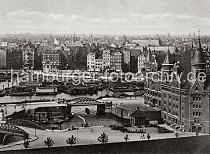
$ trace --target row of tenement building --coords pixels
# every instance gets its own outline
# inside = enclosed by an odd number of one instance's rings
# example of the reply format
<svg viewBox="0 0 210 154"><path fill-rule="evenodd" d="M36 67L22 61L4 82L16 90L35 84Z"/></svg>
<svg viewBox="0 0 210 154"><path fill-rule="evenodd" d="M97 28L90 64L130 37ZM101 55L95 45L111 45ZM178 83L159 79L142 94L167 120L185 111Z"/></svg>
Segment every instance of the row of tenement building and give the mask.
<svg viewBox="0 0 210 154"><path fill-rule="evenodd" d="M134 43L132 44L133 46L124 45L119 46L112 44L88 43L83 43L79 41L74 40L73 42L68 41L60 42L55 39L54 44L50 44L46 41L39 43L41 42L30 43L32 42L18 43L6 43L6 45L2 46L0 50L0 56L1 60L0 64L0 68L13 69L31 69L47 71L53 71L63 69L79 69L91 71L101 71L107 69L111 69L116 71L131 72L136 72L141 71L144 67L144 62L146 58L146 53L148 48L148 44L142 44L147 46L142 46L140 42L143 41L149 41L147 40L142 40L138 41L138 44ZM165 54L167 47L168 46L164 46L149 44L151 49L156 53L161 53ZM174 51L174 47L171 46L169 47L172 52Z"/></svg>
<svg viewBox="0 0 210 154"><path fill-rule="evenodd" d="M96 57L96 53L92 52L87 55L87 67L88 71L99 71L107 69L111 69L120 72L118 71L122 71L122 53L119 51L109 50L105 49L107 50L103 50L102 56Z"/></svg>

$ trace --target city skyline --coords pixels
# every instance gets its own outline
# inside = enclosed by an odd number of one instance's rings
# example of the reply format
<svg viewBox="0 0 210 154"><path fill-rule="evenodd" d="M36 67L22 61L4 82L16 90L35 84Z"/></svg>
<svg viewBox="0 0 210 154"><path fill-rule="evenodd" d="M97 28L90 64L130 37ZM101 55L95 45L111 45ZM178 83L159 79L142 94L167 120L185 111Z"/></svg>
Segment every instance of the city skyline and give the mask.
<svg viewBox="0 0 210 154"><path fill-rule="evenodd" d="M206 0L201 1L191 0L182 1L180 0L173 1L165 0L152 0L148 1L142 0L138 1L134 0L130 1L119 0L111 1L112 0L105 1L87 0L83 1L65 0L60 1L50 0L41 1L41 0L36 1L32 0L28 1L24 0L14 1L10 0L6 1L0 0L1 4L0 15L0 34L11 33L53 33L51 34L67 33L92 34L136 35L144 35L165 34L169 33L174 34L191 34L196 33L200 28L201 32L201 35L208 35L210 30L210 12L208 9L210 2Z"/></svg>

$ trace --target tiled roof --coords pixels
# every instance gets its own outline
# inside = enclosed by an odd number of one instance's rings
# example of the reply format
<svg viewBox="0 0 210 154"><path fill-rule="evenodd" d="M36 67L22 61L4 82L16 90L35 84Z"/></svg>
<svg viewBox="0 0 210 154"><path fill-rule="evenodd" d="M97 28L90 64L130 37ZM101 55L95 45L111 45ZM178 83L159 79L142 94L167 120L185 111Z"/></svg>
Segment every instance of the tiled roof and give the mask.
<svg viewBox="0 0 210 154"><path fill-rule="evenodd" d="M129 116L134 117L140 117L147 116L144 114L148 111L160 111L160 109L152 108L153 107L143 108L139 108L139 107L135 110L137 111L135 111Z"/></svg>

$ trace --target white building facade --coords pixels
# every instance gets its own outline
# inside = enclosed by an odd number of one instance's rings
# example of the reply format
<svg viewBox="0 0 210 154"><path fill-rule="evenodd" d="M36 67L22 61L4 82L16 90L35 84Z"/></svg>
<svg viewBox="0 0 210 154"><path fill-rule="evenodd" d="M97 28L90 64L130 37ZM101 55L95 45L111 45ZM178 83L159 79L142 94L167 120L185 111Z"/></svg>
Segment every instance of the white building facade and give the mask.
<svg viewBox="0 0 210 154"><path fill-rule="evenodd" d="M95 53L89 53L87 56L87 70L90 71L95 71L95 66L96 62L95 57Z"/></svg>
<svg viewBox="0 0 210 154"><path fill-rule="evenodd" d="M141 72L144 67L145 69L145 65L144 64L146 60L146 55L143 53L139 55L138 58L138 72Z"/></svg>
<svg viewBox="0 0 210 154"><path fill-rule="evenodd" d="M97 59L95 59L95 71L100 72L103 68L103 59L101 58Z"/></svg>
<svg viewBox="0 0 210 154"><path fill-rule="evenodd" d="M110 50L103 50L103 69L110 68Z"/></svg>

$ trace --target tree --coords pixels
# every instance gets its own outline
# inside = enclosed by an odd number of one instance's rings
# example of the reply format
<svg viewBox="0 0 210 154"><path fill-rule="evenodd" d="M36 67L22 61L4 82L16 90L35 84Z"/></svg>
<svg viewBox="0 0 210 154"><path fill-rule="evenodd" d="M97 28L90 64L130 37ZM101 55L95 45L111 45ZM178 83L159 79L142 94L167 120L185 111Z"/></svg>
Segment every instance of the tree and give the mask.
<svg viewBox="0 0 210 154"><path fill-rule="evenodd" d="M177 131L175 134L176 138L178 138L179 137L179 133Z"/></svg>
<svg viewBox="0 0 210 154"><path fill-rule="evenodd" d="M102 134L98 137L98 141L104 144L108 142L108 135L103 132L104 133L100 133Z"/></svg>
<svg viewBox="0 0 210 154"><path fill-rule="evenodd" d="M30 143L28 139L24 140L24 141L23 145L25 149L29 148Z"/></svg>
<svg viewBox="0 0 210 154"><path fill-rule="evenodd" d="M124 138L126 142L129 140L128 134L126 134Z"/></svg>
<svg viewBox="0 0 210 154"><path fill-rule="evenodd" d="M67 139L66 142L67 144L71 144L71 146L74 144L76 144L76 137L74 137L73 135Z"/></svg>
<svg viewBox="0 0 210 154"><path fill-rule="evenodd" d="M47 138L44 142L45 145L49 148L54 145L54 141L49 137L47 137Z"/></svg>

